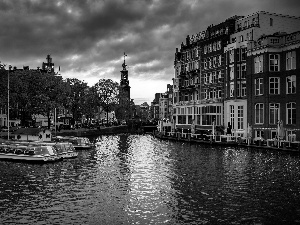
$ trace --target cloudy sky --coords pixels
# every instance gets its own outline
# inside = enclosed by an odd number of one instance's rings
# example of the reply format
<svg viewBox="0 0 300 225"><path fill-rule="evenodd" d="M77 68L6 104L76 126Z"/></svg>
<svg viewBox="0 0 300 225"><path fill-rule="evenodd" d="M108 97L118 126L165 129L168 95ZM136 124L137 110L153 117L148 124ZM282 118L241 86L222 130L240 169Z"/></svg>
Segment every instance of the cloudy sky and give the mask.
<svg viewBox="0 0 300 225"><path fill-rule="evenodd" d="M128 66L131 91L131 96L137 105L146 102L150 103L154 98L154 94L158 92L165 92L168 83L172 83L174 71L173 64L175 50L185 39L188 34L194 34L206 29L208 25L217 24L234 15L248 15L258 11L265 11L300 17L300 0L294 0L0 0L0 62L20 68L27 64L32 69L40 66L44 62L47 54L51 54L57 70L59 65L61 69L60 73L64 78L73 77L83 80L92 86L101 78L111 79L119 82L124 51L128 56L125 61Z"/></svg>

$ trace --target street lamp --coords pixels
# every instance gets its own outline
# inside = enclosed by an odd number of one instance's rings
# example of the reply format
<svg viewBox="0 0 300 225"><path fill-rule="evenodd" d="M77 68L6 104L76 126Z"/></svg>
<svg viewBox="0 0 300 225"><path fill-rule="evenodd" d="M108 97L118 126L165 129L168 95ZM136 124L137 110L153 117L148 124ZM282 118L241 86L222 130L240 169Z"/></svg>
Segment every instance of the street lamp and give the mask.
<svg viewBox="0 0 300 225"><path fill-rule="evenodd" d="M7 119L8 133L8 141L10 136L9 133L9 74L10 70L12 67L13 66L9 65L8 72L8 82L7 87L8 85L8 104L7 115Z"/></svg>

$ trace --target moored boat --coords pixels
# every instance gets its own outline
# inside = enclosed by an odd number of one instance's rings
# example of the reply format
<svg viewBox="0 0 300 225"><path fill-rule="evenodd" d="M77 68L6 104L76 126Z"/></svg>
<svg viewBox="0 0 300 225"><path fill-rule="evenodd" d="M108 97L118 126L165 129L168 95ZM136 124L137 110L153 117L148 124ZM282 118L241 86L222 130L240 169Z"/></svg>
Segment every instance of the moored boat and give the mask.
<svg viewBox="0 0 300 225"><path fill-rule="evenodd" d="M75 152L75 149L72 143L66 142L62 142L58 143L55 143L54 147L56 150L59 156L63 158L63 159L70 158L75 158L79 155L77 154L79 153Z"/></svg>
<svg viewBox="0 0 300 225"><path fill-rule="evenodd" d="M58 155L55 149L51 146L35 146L31 145L27 146L25 145L11 144L0 144L0 160L14 160L18 161L37 162L53 162L61 159Z"/></svg>
<svg viewBox="0 0 300 225"><path fill-rule="evenodd" d="M88 138L84 137L73 137L68 139L68 142L71 142L76 150L90 149L90 148L94 147L94 144L91 143Z"/></svg>

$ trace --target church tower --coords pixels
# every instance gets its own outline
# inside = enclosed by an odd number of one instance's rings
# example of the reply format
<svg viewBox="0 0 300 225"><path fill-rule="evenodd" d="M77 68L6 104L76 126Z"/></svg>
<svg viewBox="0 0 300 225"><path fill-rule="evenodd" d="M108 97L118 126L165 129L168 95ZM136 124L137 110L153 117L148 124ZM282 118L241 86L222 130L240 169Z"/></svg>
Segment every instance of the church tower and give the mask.
<svg viewBox="0 0 300 225"><path fill-rule="evenodd" d="M116 117L120 120L126 120L131 119L130 117L131 113L130 102L131 101L130 96L130 89L128 77L128 71L126 67L127 67L125 60L126 55L127 56L124 51L124 61L122 65L121 76L119 91L119 106L116 113Z"/></svg>

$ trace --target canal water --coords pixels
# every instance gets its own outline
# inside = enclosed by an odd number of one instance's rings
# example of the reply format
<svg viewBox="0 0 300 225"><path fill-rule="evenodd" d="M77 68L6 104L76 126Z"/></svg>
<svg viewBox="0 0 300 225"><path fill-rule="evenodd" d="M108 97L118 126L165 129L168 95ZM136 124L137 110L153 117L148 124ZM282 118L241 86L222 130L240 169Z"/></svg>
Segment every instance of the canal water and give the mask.
<svg viewBox="0 0 300 225"><path fill-rule="evenodd" d="M164 141L156 139L150 135L116 135L116 136L101 136L101 145L94 149L79 151L78 158L44 165L0 161L0 224L300 224L300 163L299 156L286 153L242 148L224 147L212 147L208 145L193 145L185 143Z"/></svg>

